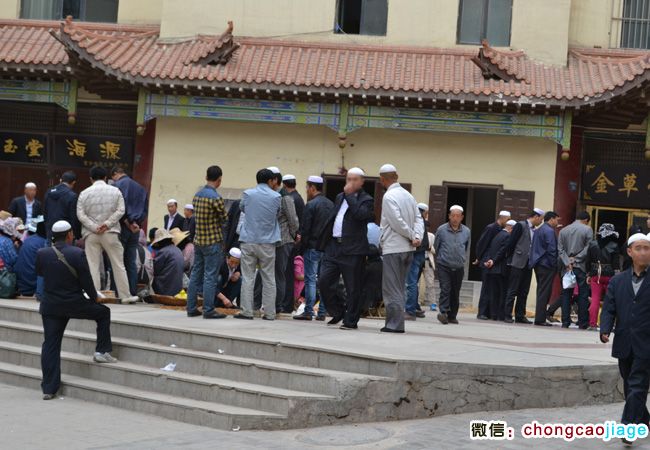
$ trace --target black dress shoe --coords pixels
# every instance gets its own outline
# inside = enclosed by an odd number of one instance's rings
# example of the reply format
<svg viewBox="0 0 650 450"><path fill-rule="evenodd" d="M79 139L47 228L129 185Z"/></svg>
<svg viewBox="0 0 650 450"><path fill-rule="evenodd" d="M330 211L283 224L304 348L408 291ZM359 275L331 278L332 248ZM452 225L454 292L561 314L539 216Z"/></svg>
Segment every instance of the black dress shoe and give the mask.
<svg viewBox="0 0 650 450"><path fill-rule="evenodd" d="M483 315L479 315L478 314L477 319L482 320L489 320L489 318L487 316Z"/></svg>
<svg viewBox="0 0 650 450"><path fill-rule="evenodd" d="M567 329L570 327L570 324L562 324L561 327Z"/></svg>
<svg viewBox="0 0 650 450"><path fill-rule="evenodd" d="M421 310L416 310L415 314L417 318L425 318L425 312Z"/></svg>
<svg viewBox="0 0 650 450"><path fill-rule="evenodd" d="M447 315L444 313L438 313L437 315L437 319L443 324L448 324L449 322Z"/></svg>
<svg viewBox="0 0 650 450"><path fill-rule="evenodd" d="M520 317L522 318L516 318L515 321L517 323L527 324L531 324L533 322L531 321L525 317Z"/></svg>
<svg viewBox="0 0 650 450"><path fill-rule="evenodd" d="M187 312L187 316L190 317L196 317L202 315L202 312L197 309L198 310L195 310Z"/></svg>
<svg viewBox="0 0 650 450"><path fill-rule="evenodd" d="M453 318L448 318L448 323L451 324L459 324L459 322L455 317Z"/></svg>
<svg viewBox="0 0 650 450"><path fill-rule="evenodd" d="M227 315L223 314L220 313L215 310L212 311L206 314L203 314L203 318L206 319L222 319L227 317Z"/></svg>
<svg viewBox="0 0 650 450"><path fill-rule="evenodd" d="M294 315L293 318L295 320L304 320L311 321L312 319L312 315L303 313L299 315Z"/></svg>
<svg viewBox="0 0 650 450"><path fill-rule="evenodd" d="M262 318L262 320L273 321L276 319L269 317L265 315L263 315Z"/></svg>
<svg viewBox="0 0 650 450"><path fill-rule="evenodd" d="M380 332L393 333L403 333L406 331L402 330L396 330L385 327L384 327L380 329Z"/></svg>
<svg viewBox="0 0 650 450"><path fill-rule="evenodd" d="M314 319L317 321L325 321L326 317L324 316L318 316Z"/></svg>
<svg viewBox="0 0 650 450"><path fill-rule="evenodd" d="M553 325L547 322L534 322L534 325L539 326L543 326L550 327Z"/></svg>
<svg viewBox="0 0 650 450"><path fill-rule="evenodd" d="M327 323L329 325L335 325L339 323L343 318L343 315L335 315L337 316L333 316Z"/></svg>
<svg viewBox="0 0 650 450"><path fill-rule="evenodd" d="M355 325L351 324L347 324L343 323L339 328L343 330L349 330L358 329L358 327L355 323Z"/></svg>
<svg viewBox="0 0 650 450"><path fill-rule="evenodd" d="M503 322L508 323L514 323L515 321L514 319L510 318L507 318L503 319Z"/></svg>
<svg viewBox="0 0 650 450"><path fill-rule="evenodd" d="M56 398L56 394L44 394L42 398L42 399L48 401L46 400L51 400Z"/></svg>
<svg viewBox="0 0 650 450"><path fill-rule="evenodd" d="M251 316L247 316L240 313L233 316L236 319L251 320L255 319Z"/></svg>

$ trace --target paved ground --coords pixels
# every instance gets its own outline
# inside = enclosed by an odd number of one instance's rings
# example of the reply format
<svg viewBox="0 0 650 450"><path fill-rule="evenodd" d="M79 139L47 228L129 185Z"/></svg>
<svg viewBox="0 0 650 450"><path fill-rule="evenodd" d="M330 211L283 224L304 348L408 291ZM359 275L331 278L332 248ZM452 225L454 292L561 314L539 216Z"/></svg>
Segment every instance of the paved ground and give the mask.
<svg viewBox="0 0 650 450"><path fill-rule="evenodd" d="M369 449L517 449L539 447L546 449L615 449L624 448L617 440L606 443L601 441L577 440L570 443L557 440L529 441L520 437L519 430L522 424L534 420L541 422L600 422L619 419L623 404L557 409L534 409L497 413L475 413L421 420L328 427L300 430L265 432L243 431L221 431L199 427L68 398L44 402L37 391L0 384L0 430L1 447L8 449L167 449L180 448L189 450L222 448L230 450L247 449ZM488 442L474 442L469 439L469 423L471 419L504 420L517 431L513 441ZM650 444L637 443L634 448L650 449Z"/></svg>

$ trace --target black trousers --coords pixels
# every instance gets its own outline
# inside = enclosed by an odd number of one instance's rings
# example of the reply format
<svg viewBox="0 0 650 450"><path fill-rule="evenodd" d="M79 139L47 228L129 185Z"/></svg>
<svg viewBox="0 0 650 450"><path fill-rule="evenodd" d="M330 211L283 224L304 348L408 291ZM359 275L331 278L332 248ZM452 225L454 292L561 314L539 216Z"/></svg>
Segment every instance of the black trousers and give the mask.
<svg viewBox="0 0 650 450"><path fill-rule="evenodd" d="M53 314L43 314L42 319L44 331L44 340L42 345L41 362L43 378L41 385L43 394L56 394L60 387L61 381L61 360L60 355L63 336L69 319L82 319L93 320L97 322L97 336L96 351L101 353L112 352L110 329L110 309L104 305L88 301L63 306Z"/></svg>
<svg viewBox="0 0 650 450"><path fill-rule="evenodd" d="M285 276L285 294L284 298L282 302L282 312L287 313L292 313L294 310L294 285L295 281L294 264L294 259L297 255L296 250L296 245L293 245L291 255L286 267Z"/></svg>
<svg viewBox="0 0 650 450"><path fill-rule="evenodd" d="M463 278L464 276L464 268L453 269L439 264L438 267L438 276L440 288L439 303L439 309L442 314L447 314L448 318L456 318L459 307L459 296Z"/></svg>
<svg viewBox="0 0 650 450"><path fill-rule="evenodd" d="M514 305L514 315L516 319L526 318L526 308L527 298L529 293L532 276L532 270L526 267L521 269L519 268L511 267L507 286L507 290L505 304L505 318L512 318L513 310Z"/></svg>
<svg viewBox="0 0 650 450"><path fill-rule="evenodd" d="M488 274L489 272L485 267L481 267L481 280L482 282L478 306L478 315L481 316L491 317L491 313L495 313L490 308L491 298L489 290L490 290Z"/></svg>
<svg viewBox="0 0 650 450"><path fill-rule="evenodd" d="M637 358L631 355L627 358L618 360L619 366L619 370L624 382L624 386L625 404L621 422L624 424L644 424L648 425L650 417L646 404L650 380L650 360Z"/></svg>
<svg viewBox="0 0 650 450"><path fill-rule="evenodd" d="M341 245L332 239L327 245L321 263L318 284L322 299L329 314L333 317L343 316L343 325L357 325L361 312L361 294L365 257L361 255L346 255L342 253ZM340 276L342 276L346 292L345 300L337 294L337 287Z"/></svg>
<svg viewBox="0 0 650 450"><path fill-rule="evenodd" d="M553 282L556 272L554 268L549 268L542 266L535 266L535 273L537 284L537 297L536 302L535 323L542 323L546 322L547 314L547 307L552 291Z"/></svg>
<svg viewBox="0 0 650 450"><path fill-rule="evenodd" d="M504 320L504 311L505 289L505 276L501 274L488 274L487 277L488 292L490 301L489 305L490 317L494 320Z"/></svg>
<svg viewBox="0 0 650 450"><path fill-rule="evenodd" d="M277 246L276 251L275 267L276 287L276 313L286 312L285 309L285 303L287 284L286 275L287 277L287 267L291 258L294 244L292 243ZM291 281L295 277L291 274ZM288 312L293 312L293 307L292 309ZM293 264L291 264L292 270L293 268ZM293 293L293 288L291 290Z"/></svg>

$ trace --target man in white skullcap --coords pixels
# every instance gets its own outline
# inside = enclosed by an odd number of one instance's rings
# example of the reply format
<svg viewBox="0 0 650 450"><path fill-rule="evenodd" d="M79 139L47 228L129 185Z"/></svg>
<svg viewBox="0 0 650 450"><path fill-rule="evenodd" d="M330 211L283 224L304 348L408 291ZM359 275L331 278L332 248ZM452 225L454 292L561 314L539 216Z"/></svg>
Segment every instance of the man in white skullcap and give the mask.
<svg viewBox="0 0 650 450"><path fill-rule="evenodd" d="M485 261L485 255L494 237L504 228L505 224L511 217L510 211L503 210L498 213L496 221L487 225L481 235L476 245L475 251L476 257L473 263L481 268L482 283L479 301L477 319L486 320L491 316L491 311L489 311L490 299L490 295L488 290L487 270L483 264Z"/></svg>
<svg viewBox="0 0 650 450"><path fill-rule="evenodd" d="M174 228L182 229L183 225L183 218L178 212L178 201L172 198L167 201L166 205L168 212L164 217L164 221L163 228L169 231Z"/></svg>
<svg viewBox="0 0 650 450"><path fill-rule="evenodd" d="M333 202L322 194L324 181L322 177L316 175L312 175L307 178L306 189L308 201L305 208L297 240L303 253L304 262L305 300L305 307L303 313L292 317L296 320L312 320L314 315L314 309L316 298L316 291L318 270L323 254L318 245L324 231L324 225L328 219L334 206ZM325 304L322 300L319 304L316 320L324 321L327 313Z"/></svg>
<svg viewBox="0 0 650 450"><path fill-rule="evenodd" d="M413 258L413 253L421 244L425 230L423 220L413 196L398 183L397 169L391 164L384 164L379 171L381 184L386 190L382 200L381 227L382 266L383 267L382 282L383 299L386 313L385 325L380 331L392 333L404 333L404 319L406 299L405 285L407 274Z"/></svg>
<svg viewBox="0 0 650 450"><path fill-rule="evenodd" d="M459 205L452 205L449 210L448 222L439 226L435 234L435 241L434 245L440 290L438 320L443 324L458 324L457 315L459 307L459 297L464 275L464 270L470 245L471 235L470 229L462 224L464 217L464 209Z"/></svg>
<svg viewBox="0 0 650 450"><path fill-rule="evenodd" d="M650 277L648 273L650 265L650 237L639 232L629 237L627 253L633 261L630 268L614 276L610 281L600 317L600 340L604 343L608 343L611 332L616 331L612 347L612 356L618 359L619 370L623 379L625 400L621 423L626 424L647 424L650 416L646 405L650 375Z"/></svg>
<svg viewBox="0 0 650 450"><path fill-rule="evenodd" d="M41 355L41 361L43 376L42 386L43 400L54 399L61 385L60 353L63 335L69 319L81 319L94 320L97 324L97 342L93 360L99 363L113 363L117 360L111 356L112 346L110 332L110 309L97 302L97 294L86 258L83 250L73 245L74 236L71 225L65 221L57 221L52 228L52 246L43 248L38 251L36 261L36 273L44 279L44 295L40 303L39 310L43 320L44 339Z"/></svg>
<svg viewBox="0 0 650 450"><path fill-rule="evenodd" d="M334 206L324 227L323 236L319 246L324 251L318 283L322 299L332 317L328 324L333 325L342 320L341 330L356 329L361 313L361 292L365 259L369 252L367 225L374 217L374 199L363 189L365 173L361 168L355 167L347 171L345 185L342 192L337 195ZM342 275L346 292L345 300L337 293L338 281Z"/></svg>
<svg viewBox="0 0 650 450"><path fill-rule="evenodd" d="M513 225L517 223L513 220L507 220L504 224L504 226L493 238L481 261L482 268L486 273L487 293L489 305L488 311L492 320L504 321L505 317L505 307L504 307L507 282L508 269L507 265L508 255L508 244Z"/></svg>
<svg viewBox="0 0 650 450"><path fill-rule="evenodd" d="M216 306L230 308L234 307L236 301L239 305L239 301L241 292L242 280L240 263L242 254L240 249L236 247L232 247L229 251L227 257L221 267L219 272L217 284L219 288L219 292L217 296Z"/></svg>
<svg viewBox="0 0 650 450"><path fill-rule="evenodd" d="M424 319L425 315L419 304L419 281L422 274L425 261L425 255L429 247L428 228L429 230L428 215L429 206L424 203L418 203L417 206L423 221L425 230L423 234L421 245L415 251L413 255L413 260L408 271L406 283L407 294L405 310L405 320L416 320L416 316Z"/></svg>
<svg viewBox="0 0 650 450"><path fill-rule="evenodd" d="M294 242L293 250L289 261L286 268L285 279L285 296L282 305L282 313L292 313L294 309L294 259L297 254L298 247ZM287 174L282 177L283 190L294 200L294 206L299 223L299 226L302 221L305 207L305 203L302 197L296 188L297 184L295 175L291 174Z"/></svg>
<svg viewBox="0 0 650 450"><path fill-rule="evenodd" d="M528 218L517 223L513 226L508 245L508 252L511 256L510 265L510 270L506 295L504 321L511 323L513 322L527 324L532 323L526 316L526 304L532 278L532 270L529 266L529 259L534 230L543 223L545 211L535 207L532 212L528 214ZM514 320L513 317L513 306L514 308Z"/></svg>
<svg viewBox="0 0 650 450"><path fill-rule="evenodd" d="M11 216L21 218L26 227L31 223L31 219L44 214L41 202L36 198L37 190L36 184L32 182L27 182L24 187L24 195L12 199L7 211L13 215Z"/></svg>
<svg viewBox="0 0 650 450"><path fill-rule="evenodd" d="M196 222L194 216L194 206L190 203L184 205L184 216L183 225L181 229L182 231L186 231L190 234L188 235L190 242L194 242L193 241L196 231Z"/></svg>

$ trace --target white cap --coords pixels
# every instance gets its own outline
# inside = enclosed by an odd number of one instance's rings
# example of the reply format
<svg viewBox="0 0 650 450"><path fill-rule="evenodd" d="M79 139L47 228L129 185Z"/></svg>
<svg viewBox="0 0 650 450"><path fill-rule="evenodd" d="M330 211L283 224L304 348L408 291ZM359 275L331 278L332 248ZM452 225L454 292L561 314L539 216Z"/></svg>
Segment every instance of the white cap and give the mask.
<svg viewBox="0 0 650 450"><path fill-rule="evenodd" d="M241 250L238 248L234 247L229 250L229 255L232 257L239 259L241 259Z"/></svg>
<svg viewBox="0 0 650 450"><path fill-rule="evenodd" d="M499 212L499 217L511 217L511 213L510 212L506 210L503 210Z"/></svg>
<svg viewBox="0 0 650 450"><path fill-rule="evenodd" d="M545 211L539 208L534 208L533 211L534 212L538 215L543 216L545 215Z"/></svg>
<svg viewBox="0 0 650 450"><path fill-rule="evenodd" d="M296 180L296 179L295 175L291 174L287 174L282 177L282 181L289 181Z"/></svg>
<svg viewBox="0 0 650 450"><path fill-rule="evenodd" d="M397 170L395 166L391 164L385 164L380 167L379 172L380 174L389 173L397 173Z"/></svg>
<svg viewBox="0 0 650 450"><path fill-rule="evenodd" d="M275 174L280 174L281 172L279 168L275 166L271 166L266 169L269 170Z"/></svg>
<svg viewBox="0 0 650 450"><path fill-rule="evenodd" d="M347 171L347 174L352 175L366 176L365 175L365 173L361 168L357 167L353 167Z"/></svg>
<svg viewBox="0 0 650 450"><path fill-rule="evenodd" d="M59 233L68 231L72 229L72 228L69 222L62 220L55 222L52 227L52 232L55 233Z"/></svg>
<svg viewBox="0 0 650 450"><path fill-rule="evenodd" d="M427 205L424 203L418 203L417 205L418 209L425 211L428 211L429 209L428 205Z"/></svg>
<svg viewBox="0 0 650 450"><path fill-rule="evenodd" d="M183 209L194 210L193 204L186 204Z"/></svg>
<svg viewBox="0 0 650 450"><path fill-rule="evenodd" d="M464 208L459 205L452 205L449 209L450 213L451 212L455 210L458 211L462 213L464 213Z"/></svg>
<svg viewBox="0 0 650 450"><path fill-rule="evenodd" d="M513 226L517 224L517 222L516 221L511 219L506 222L506 225Z"/></svg>
<svg viewBox="0 0 650 450"><path fill-rule="evenodd" d="M649 236L642 233L636 233L629 238L626 245L630 246L634 243L638 241L641 241L650 242L650 238Z"/></svg>
<svg viewBox="0 0 650 450"><path fill-rule="evenodd" d="M174 203L174 204L178 204L177 200L172 198L173 199L169 199L166 204L168 205Z"/></svg>
<svg viewBox="0 0 650 450"><path fill-rule="evenodd" d="M36 184L32 182L29 182L25 184L25 189L32 188L36 189L37 188Z"/></svg>
<svg viewBox="0 0 650 450"><path fill-rule="evenodd" d="M319 184L323 184L323 178L319 176L312 175L308 177L307 181L313 183Z"/></svg>

